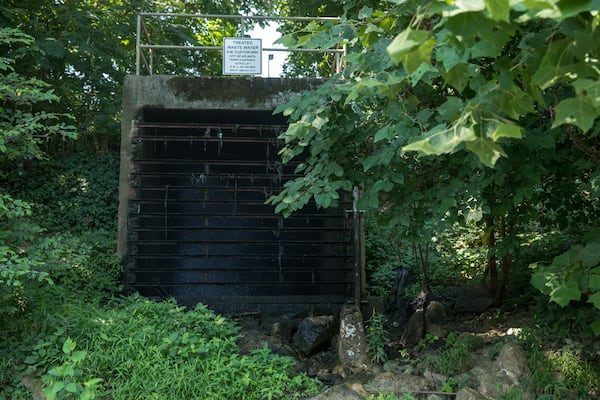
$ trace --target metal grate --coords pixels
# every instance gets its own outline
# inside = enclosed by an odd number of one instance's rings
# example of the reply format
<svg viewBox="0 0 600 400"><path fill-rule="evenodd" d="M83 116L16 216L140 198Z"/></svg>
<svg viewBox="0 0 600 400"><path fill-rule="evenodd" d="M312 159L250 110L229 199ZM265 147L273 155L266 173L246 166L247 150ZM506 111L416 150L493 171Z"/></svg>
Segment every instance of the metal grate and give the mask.
<svg viewBox="0 0 600 400"><path fill-rule="evenodd" d="M278 156L277 135L285 129L285 125L251 122L243 123L146 121L137 123L137 133L132 137L133 155L128 212L128 284L145 296L172 296L192 302L202 301L218 309L231 309L233 303L248 306L253 303L296 301L300 296L303 302L323 301L340 302L352 294L352 219L346 218L343 209L318 210L313 206L286 219L274 213L274 208L264 201L280 190L284 182L294 177L295 164L283 165ZM236 119L234 110L228 115L227 120Z"/></svg>

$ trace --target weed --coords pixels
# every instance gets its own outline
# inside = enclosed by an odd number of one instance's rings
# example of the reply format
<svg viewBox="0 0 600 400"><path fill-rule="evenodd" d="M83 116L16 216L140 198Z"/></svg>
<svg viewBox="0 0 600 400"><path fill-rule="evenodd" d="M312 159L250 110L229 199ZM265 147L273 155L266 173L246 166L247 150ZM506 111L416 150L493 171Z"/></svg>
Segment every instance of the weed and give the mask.
<svg viewBox="0 0 600 400"><path fill-rule="evenodd" d="M454 333L450 333L446 339L446 342L443 348L431 353L427 354L424 359L425 366L446 376L452 376L461 373L468 369L472 352L482 346L483 342L479 337L468 335L459 336Z"/></svg>
<svg viewBox="0 0 600 400"><path fill-rule="evenodd" d="M367 345L367 350L372 361L376 363L383 363L388 359L385 347L389 342L388 334L384 327L385 321L384 316L380 313L374 311L368 321L366 337Z"/></svg>
<svg viewBox="0 0 600 400"><path fill-rule="evenodd" d="M189 311L179 306L172 300L158 303L136 296L113 300L101 308L89 303L69 304L51 311L60 314L40 332L12 339L25 345L4 353L14 359L21 357L17 352L31 352L24 359L33 371L41 373L47 399L91 399L95 397L122 400L136 398L221 400L295 399L318 392L321 388L320 382L297 373L294 359L273 354L268 348L259 349L248 355L241 355L235 341L239 326L201 305Z"/></svg>

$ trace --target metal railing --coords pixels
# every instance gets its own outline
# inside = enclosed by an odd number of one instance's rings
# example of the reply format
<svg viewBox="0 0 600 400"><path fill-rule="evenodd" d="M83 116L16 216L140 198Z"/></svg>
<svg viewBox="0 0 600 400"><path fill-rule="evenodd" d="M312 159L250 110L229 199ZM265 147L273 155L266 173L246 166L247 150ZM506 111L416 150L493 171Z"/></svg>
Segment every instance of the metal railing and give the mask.
<svg viewBox="0 0 600 400"><path fill-rule="evenodd" d="M154 59L155 50L168 50L223 51L223 46L170 45L153 44L145 20L147 18L183 18L206 19L239 20L239 36L242 37L246 34L246 25L248 21L292 21L301 22L324 21L340 21L339 17L293 17L226 15L212 14L192 14L170 13L151 13L147 12L138 14L137 18L136 41L136 75L140 75L142 63L149 75L153 75ZM274 47L262 48L262 52L299 52L333 54L335 57L334 64L336 73L341 73L342 69L342 57L346 52L345 44L343 48L329 49L317 49Z"/></svg>

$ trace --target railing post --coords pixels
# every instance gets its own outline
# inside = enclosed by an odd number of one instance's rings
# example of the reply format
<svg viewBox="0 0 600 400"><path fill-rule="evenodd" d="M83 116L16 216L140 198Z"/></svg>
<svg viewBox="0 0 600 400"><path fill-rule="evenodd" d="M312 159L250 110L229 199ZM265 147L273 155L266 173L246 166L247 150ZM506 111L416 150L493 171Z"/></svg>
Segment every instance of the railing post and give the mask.
<svg viewBox="0 0 600 400"><path fill-rule="evenodd" d="M139 13L137 16L136 38L136 75L140 75L140 71L141 53L140 55L141 49L140 47L141 43L141 19L142 17Z"/></svg>

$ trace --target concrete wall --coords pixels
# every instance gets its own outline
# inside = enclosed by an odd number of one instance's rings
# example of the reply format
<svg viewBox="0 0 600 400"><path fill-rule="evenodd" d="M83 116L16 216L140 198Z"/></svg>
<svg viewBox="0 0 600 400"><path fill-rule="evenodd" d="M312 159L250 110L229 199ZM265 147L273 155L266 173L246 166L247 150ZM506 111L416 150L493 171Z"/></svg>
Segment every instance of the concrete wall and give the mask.
<svg viewBox="0 0 600 400"><path fill-rule="evenodd" d="M127 76L124 83L122 122L120 184L118 228L118 253L121 258L127 257L127 209L130 196L131 140L135 127L133 122L142 118L144 109L186 110L250 110L271 111L294 96L318 84L319 80L277 78L233 77L187 77L154 75L152 76Z"/></svg>

